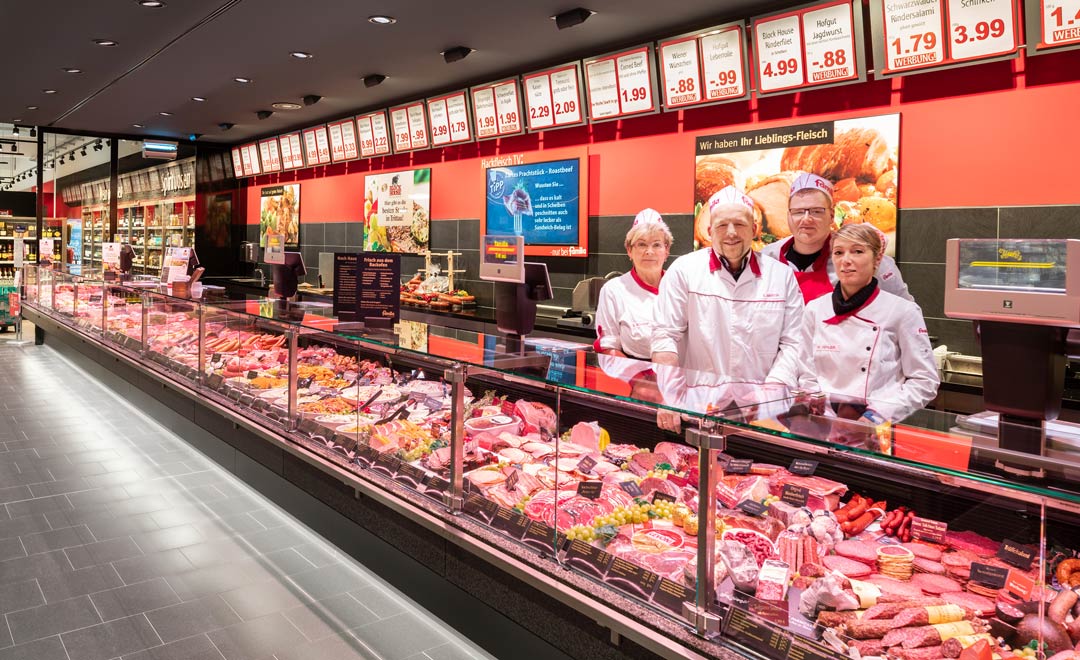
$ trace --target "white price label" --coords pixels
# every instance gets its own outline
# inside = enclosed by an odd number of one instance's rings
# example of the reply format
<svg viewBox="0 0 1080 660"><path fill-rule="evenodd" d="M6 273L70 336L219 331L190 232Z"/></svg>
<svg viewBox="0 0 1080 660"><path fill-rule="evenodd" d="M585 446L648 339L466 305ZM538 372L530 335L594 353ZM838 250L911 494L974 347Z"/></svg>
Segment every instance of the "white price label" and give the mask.
<svg viewBox="0 0 1080 660"><path fill-rule="evenodd" d="M514 80L494 86L495 101L497 112L497 123L500 134L511 134L520 132L522 129L520 113L520 105L518 97L518 87Z"/></svg>
<svg viewBox="0 0 1080 660"><path fill-rule="evenodd" d="M394 150L398 152L406 151L410 150L412 145L407 112L405 108L391 109L391 123L393 128L394 142Z"/></svg>
<svg viewBox="0 0 1080 660"><path fill-rule="evenodd" d="M333 162L339 162L344 160L344 148L343 144L340 124L331 124L329 127L329 133L331 152L331 158Z"/></svg>
<svg viewBox="0 0 1080 660"><path fill-rule="evenodd" d="M293 158L289 136L282 136L279 138L281 158L285 170L294 169Z"/></svg>
<svg viewBox="0 0 1080 660"><path fill-rule="evenodd" d="M450 132L445 99L438 99L428 103L428 110L430 125L432 144L436 146L448 145L451 141Z"/></svg>
<svg viewBox="0 0 1080 660"><path fill-rule="evenodd" d="M293 156L294 168L300 168L304 167L304 162L301 141L301 135L298 133L294 133L289 136L289 142Z"/></svg>
<svg viewBox="0 0 1080 660"><path fill-rule="evenodd" d="M359 157L355 125L351 119L341 122L342 142L345 160L351 160Z"/></svg>
<svg viewBox="0 0 1080 660"><path fill-rule="evenodd" d="M616 65L614 59L609 58L586 64L586 78L589 91L590 117L595 120L619 116L619 91L616 70Z"/></svg>
<svg viewBox="0 0 1080 660"><path fill-rule="evenodd" d="M697 38L688 38L683 40L661 44L659 49L661 58L664 84L664 96L665 106L669 108L691 105L702 101L702 89Z"/></svg>
<svg viewBox="0 0 1080 660"><path fill-rule="evenodd" d="M252 144L248 146L249 156L249 161L251 165L251 175L258 175L262 173L258 152L258 148L256 144Z"/></svg>
<svg viewBox="0 0 1080 660"><path fill-rule="evenodd" d="M649 49L642 49L633 52L622 54L616 58L617 78L620 96L621 113L625 115L646 112L654 109L650 64Z"/></svg>
<svg viewBox="0 0 1080 660"><path fill-rule="evenodd" d="M272 139L267 142L270 166L269 170L276 172L281 170L281 158L278 146L278 142L276 139Z"/></svg>
<svg viewBox="0 0 1080 660"><path fill-rule="evenodd" d="M420 149L428 147L429 141L424 109L423 104L419 103L407 107L407 114L413 149Z"/></svg>
<svg viewBox="0 0 1080 660"><path fill-rule="evenodd" d="M243 162L243 157L241 149L235 146L232 150L232 159L234 176L238 177L245 176L245 170ZM85 192L83 192L82 198L87 199Z"/></svg>
<svg viewBox="0 0 1080 660"><path fill-rule="evenodd" d="M269 144L266 140L258 144L258 148L263 170L268 171L273 171L269 149Z"/></svg>
<svg viewBox="0 0 1080 660"><path fill-rule="evenodd" d="M455 143L467 141L471 139L468 122L468 108L465 93L463 92L449 97L446 100L447 115L450 132L451 141Z"/></svg>
<svg viewBox="0 0 1080 660"><path fill-rule="evenodd" d="M331 162L331 158L328 134L326 126L315 128L315 133L318 150L318 164L326 164Z"/></svg>
<svg viewBox="0 0 1080 660"><path fill-rule="evenodd" d="M945 62L944 44L945 40L943 28L943 12L941 0L915 0L910 8L905 2L898 6L893 6L885 0L879 0L883 7L883 33L885 42L886 60L885 72L894 72L939 65Z"/></svg>
<svg viewBox="0 0 1080 660"><path fill-rule="evenodd" d="M984 0L980 3L969 0L948 0L948 22L950 30L950 58L959 61L983 58L1006 54L1015 51L1018 43L1017 39L1014 0Z"/></svg>
<svg viewBox="0 0 1080 660"><path fill-rule="evenodd" d="M374 146L376 155L385 155L391 153L390 142L390 133L385 114L381 112L371 115L371 121Z"/></svg>
<svg viewBox="0 0 1080 660"><path fill-rule="evenodd" d="M578 82L577 67L569 67L568 68L552 72L550 76L551 83L552 109L554 122L556 126L578 123L582 122L581 95Z"/></svg>
<svg viewBox="0 0 1080 660"><path fill-rule="evenodd" d="M1049 46L1057 46L1080 43L1080 0L1043 0L1041 8L1042 28L1042 44Z"/></svg>
<svg viewBox="0 0 1080 660"><path fill-rule="evenodd" d="M314 130L305 130L303 134L305 146L305 151L307 164L310 166L318 164L319 160L317 141Z"/></svg>
<svg viewBox="0 0 1080 660"><path fill-rule="evenodd" d="M858 77L853 25L852 8L850 1L810 10L803 14L802 21L807 82L811 84L821 84L836 81L849 80Z"/></svg>
<svg viewBox="0 0 1080 660"><path fill-rule="evenodd" d="M792 15L773 19L767 19L756 22L754 26L754 34L757 58L757 73L759 90L764 93L780 91L802 85L804 81L802 58L802 42L799 15Z"/></svg>
<svg viewBox="0 0 1080 660"><path fill-rule="evenodd" d="M488 86L487 88L476 89L472 91L476 134L478 138L486 138L498 136L499 131L497 124L497 112L494 89Z"/></svg>
<svg viewBox="0 0 1080 660"><path fill-rule="evenodd" d="M548 74L540 74L525 79L526 101L530 130L554 126L554 114L552 105L551 82Z"/></svg>
<svg viewBox="0 0 1080 660"><path fill-rule="evenodd" d="M746 92L744 69L744 45L742 29L736 26L719 33L701 37L702 63L706 101L711 101L742 97Z"/></svg>
<svg viewBox="0 0 1080 660"><path fill-rule="evenodd" d="M367 158L375 155L371 120L370 116L365 117L361 117L356 120L359 136L359 144L361 156Z"/></svg>

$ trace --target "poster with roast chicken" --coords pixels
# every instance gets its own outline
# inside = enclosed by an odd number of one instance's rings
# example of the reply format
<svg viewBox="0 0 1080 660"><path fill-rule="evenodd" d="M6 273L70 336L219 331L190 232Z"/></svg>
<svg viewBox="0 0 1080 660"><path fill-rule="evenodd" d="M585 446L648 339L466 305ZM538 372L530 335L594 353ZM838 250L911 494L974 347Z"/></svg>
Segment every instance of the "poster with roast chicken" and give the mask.
<svg viewBox="0 0 1080 660"><path fill-rule="evenodd" d="M897 219L898 158L900 114L891 114L852 119L698 137L696 141L694 228L695 248L710 245L709 230L710 219L705 204L713 193L731 184L741 188L755 201L755 249L790 236L787 208L791 184L799 172L806 171L822 176L834 184L835 222L837 227L845 224L870 222L888 238L887 254L894 256Z"/></svg>

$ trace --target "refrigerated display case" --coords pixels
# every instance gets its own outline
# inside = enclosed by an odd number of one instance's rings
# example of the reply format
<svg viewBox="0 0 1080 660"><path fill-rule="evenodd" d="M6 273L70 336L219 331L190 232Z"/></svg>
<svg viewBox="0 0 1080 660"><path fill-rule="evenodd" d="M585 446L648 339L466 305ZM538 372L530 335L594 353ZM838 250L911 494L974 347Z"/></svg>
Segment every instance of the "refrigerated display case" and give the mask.
<svg viewBox="0 0 1080 660"><path fill-rule="evenodd" d="M497 360L487 336L428 325L423 351L407 338L339 323L324 307L258 299L214 303L171 296L167 289L136 288L31 268L25 298L29 316L90 340L182 391L261 429L337 483L384 498L402 517L440 530L445 537L515 575L661 655L805 657L958 657L969 645L986 644L988 653L1008 657L1041 642L1047 657L1080 641L1072 584L1080 582L1080 456L1070 456L1040 478L1019 478L1016 467L1038 457L982 453L952 414L923 409L877 428L845 417L847 402L826 393L789 391L774 385L725 382L713 375L582 352L572 376L551 373L550 357L535 353ZM659 431L658 415L680 424L680 434Z"/></svg>

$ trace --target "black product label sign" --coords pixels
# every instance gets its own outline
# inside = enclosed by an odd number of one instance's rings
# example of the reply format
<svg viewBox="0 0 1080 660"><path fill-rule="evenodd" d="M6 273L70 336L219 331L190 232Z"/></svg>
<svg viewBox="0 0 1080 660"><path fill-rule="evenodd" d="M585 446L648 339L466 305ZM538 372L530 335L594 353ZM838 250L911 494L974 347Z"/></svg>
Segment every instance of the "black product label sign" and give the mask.
<svg viewBox="0 0 1080 660"><path fill-rule="evenodd" d="M568 564L589 575L596 578L603 578L613 557L606 552L582 540L575 539L570 542L565 559Z"/></svg>
<svg viewBox="0 0 1080 660"><path fill-rule="evenodd" d="M464 504L464 509L465 513L485 523L490 523L493 519L496 512L499 507L498 504L485 498L481 495L474 493L470 493L466 498Z"/></svg>
<svg viewBox="0 0 1080 660"><path fill-rule="evenodd" d="M580 460L577 466L577 471L588 474L592 472L593 468L597 465L597 461L590 456L586 456Z"/></svg>
<svg viewBox="0 0 1080 660"><path fill-rule="evenodd" d="M973 562L971 566L970 576L969 580L975 582L982 584L992 589L1000 589L1004 587L1008 578L1009 573L1009 569L1002 567Z"/></svg>
<svg viewBox="0 0 1080 660"><path fill-rule="evenodd" d="M211 357L211 361L210 359L211 364L214 364L219 363L222 361L222 357L220 353L214 353Z"/></svg>
<svg viewBox="0 0 1080 660"><path fill-rule="evenodd" d="M820 645L798 637L793 637L787 656L787 660L847 660L847 656L840 655L834 652L830 649Z"/></svg>
<svg viewBox="0 0 1080 660"><path fill-rule="evenodd" d="M948 528L947 523L924 518L914 517L911 523L911 535L913 539L922 540L934 543L943 543Z"/></svg>
<svg viewBox="0 0 1080 660"><path fill-rule="evenodd" d="M217 374L211 374L208 378L208 384L211 388L216 389L220 388L224 383L224 379L221 375Z"/></svg>
<svg viewBox="0 0 1080 660"><path fill-rule="evenodd" d="M1023 570L1029 570L1031 566L1035 552L1034 548L1006 539L1002 543L997 555L999 558L1012 565Z"/></svg>
<svg viewBox="0 0 1080 660"><path fill-rule="evenodd" d="M421 469L411 464L402 462L398 467L395 480L414 489L419 487L426 473Z"/></svg>
<svg viewBox="0 0 1080 660"><path fill-rule="evenodd" d="M737 474L749 474L753 465L753 459L731 459L727 464L724 469L726 473Z"/></svg>
<svg viewBox="0 0 1080 660"><path fill-rule="evenodd" d="M665 577L661 577L653 597L653 602L658 606L675 613L681 615L683 610L683 603L692 600L693 594L684 586Z"/></svg>
<svg viewBox="0 0 1080 660"><path fill-rule="evenodd" d="M356 455L357 461L369 467L373 464L378 456L378 453L368 445L359 445L356 450Z"/></svg>
<svg viewBox="0 0 1080 660"><path fill-rule="evenodd" d="M302 378L298 379L297 384L297 388L310 388L313 382L313 378L310 377L306 378Z"/></svg>
<svg viewBox="0 0 1080 660"><path fill-rule="evenodd" d="M493 527L502 531L514 539L520 539L524 536L531 521L515 509L509 509L499 506L491 523Z"/></svg>
<svg viewBox="0 0 1080 660"><path fill-rule="evenodd" d="M561 546L560 542L556 540L556 532L554 528L542 522L535 520L531 520L527 528L523 538L523 542L533 548L546 553L550 553L556 548Z"/></svg>
<svg viewBox="0 0 1080 660"><path fill-rule="evenodd" d="M248 380L252 380L258 377L258 372L253 370L251 370L247 372L246 377Z"/></svg>
<svg viewBox="0 0 1080 660"><path fill-rule="evenodd" d="M315 435L324 429L312 420L310 419L302 419L298 426L299 431L308 435Z"/></svg>
<svg viewBox="0 0 1080 660"><path fill-rule="evenodd" d="M802 459L794 459L789 466L789 471L793 474L803 476L812 476L815 472L818 465L817 461Z"/></svg>
<svg viewBox="0 0 1080 660"><path fill-rule="evenodd" d="M761 503L753 500L744 500L738 503L737 508L749 515L756 516L764 516L767 510L767 507Z"/></svg>
<svg viewBox="0 0 1080 660"><path fill-rule="evenodd" d="M101 294L90 294L88 302L91 303L101 302L102 298Z"/></svg>
<svg viewBox="0 0 1080 660"><path fill-rule="evenodd" d="M432 494L440 495L448 490L450 485L448 481L436 475L428 474L422 480L422 485L427 493Z"/></svg>
<svg viewBox="0 0 1080 660"><path fill-rule="evenodd" d="M397 457L387 453L379 453L372 464L372 469L384 473L386 476L393 477L401 463Z"/></svg>
<svg viewBox="0 0 1080 660"><path fill-rule="evenodd" d="M655 589L659 578L657 574L647 570L640 566L615 556L609 567L605 581L615 587L643 600L648 600Z"/></svg>
<svg viewBox="0 0 1080 660"><path fill-rule="evenodd" d="M809 494L809 489L805 487L796 486L792 484L785 484L782 489L781 498L782 501L795 507L805 507L808 500Z"/></svg>
<svg viewBox="0 0 1080 660"><path fill-rule="evenodd" d="M767 601L754 598L750 600L748 610L753 614L768 622L772 623L781 627L785 628L790 624L788 603L785 601Z"/></svg>
<svg viewBox="0 0 1080 660"><path fill-rule="evenodd" d="M791 634L785 631L779 630L760 620L748 611L732 606L728 611L724 624L724 636L768 658L786 658L790 649L792 638Z"/></svg>
<svg viewBox="0 0 1080 660"><path fill-rule="evenodd" d="M658 501L667 501L673 503L677 501L676 497L672 495L658 491L655 491L652 498L652 503L656 503ZM640 488L638 488L638 492L641 493Z"/></svg>
<svg viewBox="0 0 1080 660"><path fill-rule="evenodd" d="M638 484L632 480L619 482L619 487L632 497L639 497L643 495L643 492ZM654 495L654 503L655 501L655 493Z"/></svg>
<svg viewBox="0 0 1080 660"><path fill-rule="evenodd" d="M507 490L514 490L519 480L520 472L516 469L511 469L510 473L508 474L506 479L505 486Z"/></svg>
<svg viewBox="0 0 1080 660"><path fill-rule="evenodd" d="M589 499L595 500L599 498L602 490L603 482L599 481L586 481L578 483L577 493L580 495Z"/></svg>

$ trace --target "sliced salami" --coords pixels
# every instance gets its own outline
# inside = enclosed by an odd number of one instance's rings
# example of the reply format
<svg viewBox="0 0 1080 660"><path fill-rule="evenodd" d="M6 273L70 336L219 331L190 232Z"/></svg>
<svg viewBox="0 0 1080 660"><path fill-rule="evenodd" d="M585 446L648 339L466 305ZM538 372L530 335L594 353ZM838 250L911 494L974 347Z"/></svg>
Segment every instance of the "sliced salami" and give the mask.
<svg viewBox="0 0 1080 660"><path fill-rule="evenodd" d="M942 552L938 548L919 542L909 542L901 545L910 550L916 557L933 561L940 562L942 557Z"/></svg>
<svg viewBox="0 0 1080 660"><path fill-rule="evenodd" d="M871 569L867 564L836 555L823 557L823 562L826 568L836 571L850 578L856 578L868 576L872 573Z"/></svg>
<svg viewBox="0 0 1080 660"><path fill-rule="evenodd" d="M987 557L995 555L1000 543L996 543L990 539L975 532L971 531L950 531L946 535L944 541L948 545L959 550L966 550L974 553L981 557Z"/></svg>
<svg viewBox="0 0 1080 660"><path fill-rule="evenodd" d="M853 540L844 540L836 544L834 548L836 554L865 564L872 565L876 562L879 544Z"/></svg>
<svg viewBox="0 0 1080 660"><path fill-rule="evenodd" d="M962 591L941 593L941 598L947 602L970 610L981 616L990 616L994 614L995 608L994 602L988 598L968 592Z"/></svg>
<svg viewBox="0 0 1080 660"><path fill-rule="evenodd" d="M939 562L924 558L918 557L914 558L913 566L916 573L926 573L938 575L944 575L946 571L945 566Z"/></svg>
<svg viewBox="0 0 1080 660"><path fill-rule="evenodd" d="M879 588L884 596L906 598L920 598L924 596L923 591L918 587L912 584L894 579L878 575L873 575L866 580Z"/></svg>
<svg viewBox="0 0 1080 660"><path fill-rule="evenodd" d="M939 595L948 592L958 592L962 590L961 585L956 581L950 578L944 576L921 573L912 576L911 583L919 588L926 593L933 595Z"/></svg>

